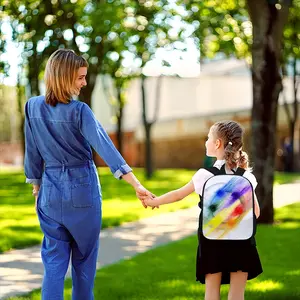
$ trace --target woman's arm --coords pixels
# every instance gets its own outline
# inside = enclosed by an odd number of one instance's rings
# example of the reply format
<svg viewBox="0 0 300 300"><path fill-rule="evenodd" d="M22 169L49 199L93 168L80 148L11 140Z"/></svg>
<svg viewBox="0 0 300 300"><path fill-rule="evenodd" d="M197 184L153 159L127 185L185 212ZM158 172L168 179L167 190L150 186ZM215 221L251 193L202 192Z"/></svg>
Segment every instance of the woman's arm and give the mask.
<svg viewBox="0 0 300 300"><path fill-rule="evenodd" d="M135 189L140 188L138 187L142 186L138 179L136 177L133 173L134 172L130 172L124 175L122 175L122 179L123 179L128 183Z"/></svg>
<svg viewBox="0 0 300 300"><path fill-rule="evenodd" d="M175 202L181 200L195 191L193 181L190 181L189 183L182 187L176 190L171 191L167 193L152 200L148 197L145 201L145 204L149 206L157 206L161 205Z"/></svg>
<svg viewBox="0 0 300 300"><path fill-rule="evenodd" d="M137 197L141 200L144 207L147 207L143 201L145 197L151 197L152 199L152 194L144 188L132 172L132 170L126 162L119 152L115 147L110 138L104 129L99 122L98 122L90 108L85 104L83 104L81 110L81 116L79 124L80 131L85 138L88 142L95 150L105 162L109 167L114 175L117 179L123 179L135 188Z"/></svg>
<svg viewBox="0 0 300 300"><path fill-rule="evenodd" d="M136 177L133 173L134 172L130 172L122 176L122 180L123 179L128 183L135 189L137 197L140 199L144 207L147 208L147 206L144 201L145 198L153 199L153 194L143 187L143 186Z"/></svg>
<svg viewBox="0 0 300 300"><path fill-rule="evenodd" d="M25 122L24 126L25 140L25 149L24 168L26 179L26 183L28 183L39 186L41 184L44 162L38 149L36 144L30 124L29 113L29 100L25 105Z"/></svg>
<svg viewBox="0 0 300 300"><path fill-rule="evenodd" d="M107 133L98 121L95 116L91 109L84 103L82 103L80 118L79 123L79 129L81 133L87 141L100 156L105 162L112 172L117 179L121 179L125 174L132 172L132 170L121 155L112 142L110 138Z"/></svg>

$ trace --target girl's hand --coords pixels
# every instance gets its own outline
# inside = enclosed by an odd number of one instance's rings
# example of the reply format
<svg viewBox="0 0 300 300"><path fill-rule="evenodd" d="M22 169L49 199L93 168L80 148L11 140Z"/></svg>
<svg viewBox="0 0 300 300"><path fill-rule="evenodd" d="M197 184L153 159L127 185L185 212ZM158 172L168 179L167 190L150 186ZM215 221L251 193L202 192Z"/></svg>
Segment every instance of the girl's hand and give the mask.
<svg viewBox="0 0 300 300"><path fill-rule="evenodd" d="M144 199L144 203L148 206L152 207L152 209L157 208L159 208L159 206L156 200L157 199L150 198L152 197L148 197Z"/></svg>

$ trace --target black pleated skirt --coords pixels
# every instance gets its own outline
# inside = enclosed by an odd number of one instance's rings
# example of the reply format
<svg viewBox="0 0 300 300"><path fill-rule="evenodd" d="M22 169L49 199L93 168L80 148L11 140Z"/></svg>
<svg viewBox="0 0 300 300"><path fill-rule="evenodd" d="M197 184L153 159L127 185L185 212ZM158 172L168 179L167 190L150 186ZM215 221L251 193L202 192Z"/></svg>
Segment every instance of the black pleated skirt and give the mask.
<svg viewBox="0 0 300 300"><path fill-rule="evenodd" d="M230 272L242 271L248 273L248 280L255 278L263 272L262 267L256 246L254 236L252 239L244 241L223 241L206 239L202 234L198 234L199 242L196 263L196 280L204 284L205 282L205 275L211 273L217 273L222 272L222 279L221 284L226 284L230 283Z"/></svg>

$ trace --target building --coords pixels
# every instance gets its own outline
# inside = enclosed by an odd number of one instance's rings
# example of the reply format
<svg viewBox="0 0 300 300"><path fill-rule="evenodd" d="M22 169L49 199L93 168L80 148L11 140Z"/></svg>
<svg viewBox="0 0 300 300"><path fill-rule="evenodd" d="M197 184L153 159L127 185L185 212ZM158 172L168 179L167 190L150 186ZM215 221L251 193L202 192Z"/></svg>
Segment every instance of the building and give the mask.
<svg viewBox="0 0 300 300"><path fill-rule="evenodd" d="M211 62L203 66L200 77L190 78L168 77L149 77L146 82L147 109L150 122L155 114L158 80L161 83L157 121L153 126L152 134L153 158L153 163L156 168L172 167L183 168L198 168L203 165L205 154L204 144L208 130L213 123L219 120L232 119L240 122L249 134L250 127L252 102L252 83L250 71L245 62L233 59ZM124 122L123 131L125 135L124 144L124 156L130 165L137 166L144 166L144 137L142 119L140 79L136 79L131 84L127 93L128 102L124 110ZM114 94L111 81L107 78L99 78L92 99L92 107L97 117L114 141L116 128L112 121L114 114L109 100ZM282 154L280 149L283 138L288 135L288 120L284 110L282 97L280 96L278 118L278 155ZM286 98L288 102L292 103L292 80L288 77L284 82ZM245 149L249 151L250 137L248 133L245 143ZM281 169L279 156L277 162L277 168Z"/></svg>

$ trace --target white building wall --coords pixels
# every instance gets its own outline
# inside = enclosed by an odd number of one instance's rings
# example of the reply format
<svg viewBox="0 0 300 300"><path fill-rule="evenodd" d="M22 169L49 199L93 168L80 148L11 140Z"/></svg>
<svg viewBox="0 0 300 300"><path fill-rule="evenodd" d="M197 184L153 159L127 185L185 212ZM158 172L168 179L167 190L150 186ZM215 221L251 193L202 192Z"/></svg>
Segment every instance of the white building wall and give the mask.
<svg viewBox="0 0 300 300"><path fill-rule="evenodd" d="M225 76L203 75L196 78L162 77L161 90L161 100L159 110L158 121L154 127L153 137L158 138L197 133L205 125L199 121L205 116L216 116L220 114L229 117L235 112L243 115L245 114L249 116L249 111L252 106L252 81L250 75L229 75ZM127 92L127 98L128 102L124 109L123 131L136 131L137 138L141 139L143 135L142 120L141 84L140 79L134 79L130 85ZM116 127L112 122L114 114L108 98L114 94L111 81L108 78L108 85L110 90L103 91L103 82L98 76L97 83L92 98L92 107L97 117L104 127L109 132L114 132ZM159 77L149 77L146 82L147 108L147 114L149 122L153 119L156 96L156 88ZM292 83L290 78L284 81L288 103L292 101ZM280 116L280 120L285 120L284 116L281 111ZM279 103L283 103L281 97ZM191 121L183 121L189 119Z"/></svg>

